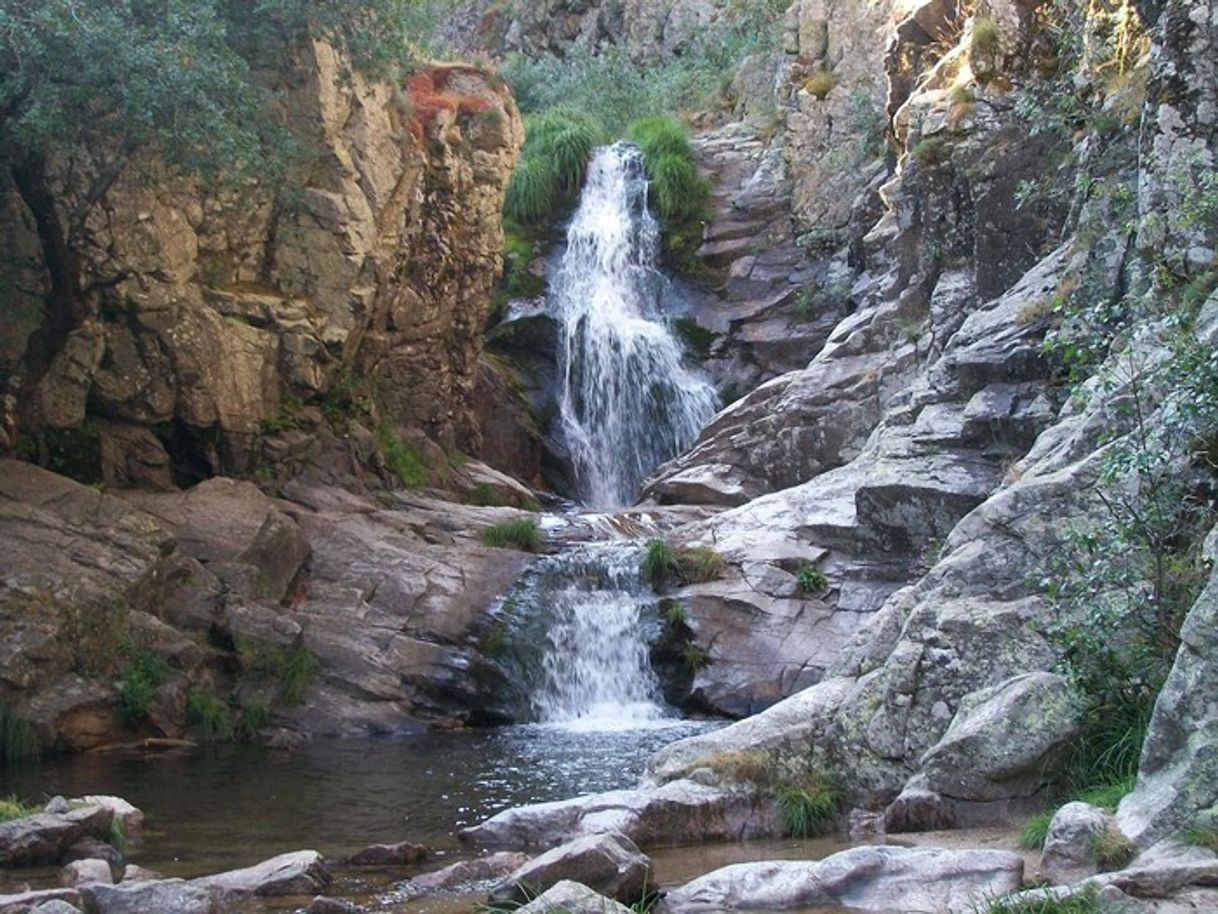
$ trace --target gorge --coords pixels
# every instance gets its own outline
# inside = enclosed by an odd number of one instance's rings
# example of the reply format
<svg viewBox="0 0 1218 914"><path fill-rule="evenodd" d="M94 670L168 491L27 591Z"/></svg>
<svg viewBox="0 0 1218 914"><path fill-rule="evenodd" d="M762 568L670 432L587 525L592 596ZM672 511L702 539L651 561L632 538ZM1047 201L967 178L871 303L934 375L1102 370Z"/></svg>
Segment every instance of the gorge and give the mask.
<svg viewBox="0 0 1218 914"><path fill-rule="evenodd" d="M157 146L107 133L106 82L97 83L94 122L49 136L3 114L2 415L0 438L0 796L12 793L13 822L0 824L0 912L34 910L55 892L75 911L472 910L480 900L529 911L711 910L1184 912L1218 910L1213 645L1218 354L1218 77L1212 64L1218 14L1212 2L1095 3L650 0L514 3L414 2L406 39L389 27L388 5L307 3L297 32L215 7L223 38L257 78L262 143L281 125L304 153L228 183L177 155L187 104ZM117 794L145 810L126 857L170 879L77 880L66 840L31 861L29 832L89 818L95 842L110 838L111 806L54 799ZM77 53L73 17L36 19L10 3L0 100L63 104L64 75L40 56ZM387 69L356 39L368 22L412 51ZM86 33L119 13L89 2L71 11Z"/></svg>

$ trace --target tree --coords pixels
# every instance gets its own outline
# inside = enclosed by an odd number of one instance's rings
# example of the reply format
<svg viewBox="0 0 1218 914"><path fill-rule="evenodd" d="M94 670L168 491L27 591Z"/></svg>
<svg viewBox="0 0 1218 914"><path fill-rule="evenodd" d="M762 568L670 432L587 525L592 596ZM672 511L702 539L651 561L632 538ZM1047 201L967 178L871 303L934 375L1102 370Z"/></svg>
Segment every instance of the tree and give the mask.
<svg viewBox="0 0 1218 914"><path fill-rule="evenodd" d="M81 275L80 243L89 216L137 152L151 150L171 167L212 180L237 177L250 170L263 171L291 148L286 132L267 116L270 92L257 78L256 69L272 63L306 35L326 38L347 50L358 66L381 74L406 61L413 0L36 0L0 0L0 169L32 213L49 281L42 325L29 342L26 359L27 384L37 384L69 333L86 315L91 287Z"/></svg>

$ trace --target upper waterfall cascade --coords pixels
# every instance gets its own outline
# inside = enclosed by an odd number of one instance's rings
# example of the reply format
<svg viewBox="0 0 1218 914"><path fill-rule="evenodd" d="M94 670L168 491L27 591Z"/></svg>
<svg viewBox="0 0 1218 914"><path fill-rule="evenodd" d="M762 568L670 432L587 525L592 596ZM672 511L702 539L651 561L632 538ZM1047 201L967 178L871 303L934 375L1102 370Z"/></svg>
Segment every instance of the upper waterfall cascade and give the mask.
<svg viewBox="0 0 1218 914"><path fill-rule="evenodd" d="M568 230L566 251L551 285L547 307L560 325L559 369L561 421L582 501L596 508L614 508L632 503L646 474L690 445L719 404L712 385L683 363L683 349L666 324L662 306L674 287L658 266L661 230L648 205L648 184L641 151L628 143L599 148L591 161L580 203Z"/></svg>

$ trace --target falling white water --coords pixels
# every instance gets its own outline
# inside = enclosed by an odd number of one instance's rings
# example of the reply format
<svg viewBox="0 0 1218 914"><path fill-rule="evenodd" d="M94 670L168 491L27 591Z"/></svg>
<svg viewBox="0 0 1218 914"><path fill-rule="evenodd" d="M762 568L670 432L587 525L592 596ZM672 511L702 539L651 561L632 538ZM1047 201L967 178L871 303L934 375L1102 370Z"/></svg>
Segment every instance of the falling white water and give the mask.
<svg viewBox="0 0 1218 914"><path fill-rule="evenodd" d="M601 544L556 557L533 595L546 603L548 621L542 664L544 680L532 697L537 721L571 730L596 731L635 729L659 722L669 714L663 706L659 682L650 664L642 616L643 609L654 597L649 595L639 576L639 549Z"/></svg>
<svg viewBox="0 0 1218 914"><path fill-rule="evenodd" d="M683 364L683 348L667 327L661 307L672 286L657 265L660 238L659 225L647 206L648 185L640 151L627 143L599 149L591 161L581 200L568 231L567 248L551 286L548 307L560 326L561 420L581 497L590 507L609 508L633 503L642 481L650 471L688 446L718 407L713 386Z"/></svg>

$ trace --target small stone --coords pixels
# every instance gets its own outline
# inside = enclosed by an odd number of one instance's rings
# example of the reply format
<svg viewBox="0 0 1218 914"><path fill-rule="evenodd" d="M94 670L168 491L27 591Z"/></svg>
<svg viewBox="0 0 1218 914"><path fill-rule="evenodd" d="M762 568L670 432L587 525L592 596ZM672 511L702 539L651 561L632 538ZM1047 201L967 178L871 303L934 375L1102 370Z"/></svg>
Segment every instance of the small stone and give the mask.
<svg viewBox="0 0 1218 914"><path fill-rule="evenodd" d="M125 883L146 882L159 880L164 878L162 874L133 864L128 864L124 869L121 882Z"/></svg>
<svg viewBox="0 0 1218 914"><path fill-rule="evenodd" d="M64 797L58 795L49 800L44 809L45 813L61 815L67 813L70 809L69 805Z"/></svg>
<svg viewBox="0 0 1218 914"><path fill-rule="evenodd" d="M346 865L357 866L400 866L420 862L426 858L428 851L425 846L406 842L401 842L393 845L383 844L371 845L352 854L343 861Z"/></svg>
<svg viewBox="0 0 1218 914"><path fill-rule="evenodd" d="M92 858L76 860L69 863L61 870L59 877L60 883L66 887L74 887L94 883L113 884L113 878L109 864L104 860Z"/></svg>

